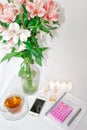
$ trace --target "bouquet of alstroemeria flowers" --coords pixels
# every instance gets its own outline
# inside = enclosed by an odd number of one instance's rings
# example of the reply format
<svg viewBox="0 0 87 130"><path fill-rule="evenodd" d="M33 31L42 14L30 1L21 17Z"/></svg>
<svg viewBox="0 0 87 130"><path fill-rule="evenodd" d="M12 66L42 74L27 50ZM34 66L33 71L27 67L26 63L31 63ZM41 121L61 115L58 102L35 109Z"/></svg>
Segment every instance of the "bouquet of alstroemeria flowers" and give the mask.
<svg viewBox="0 0 87 130"><path fill-rule="evenodd" d="M52 0L8 0L8 2L4 4L2 3L0 3L0 43L3 47L3 48L7 50L7 54L2 58L1 62L5 60L9 60L8 61L13 57L18 57L22 58L27 61L28 60L30 64L32 64L36 61L39 65L42 65L43 53L47 48L48 47L44 47L40 46L39 39L38 41L37 35L41 34L41 32L43 32L48 34L51 36L52 36L52 32L51 31L56 29L60 24L59 20L60 14L60 10L58 9L58 5ZM24 70L24 67L22 63L19 73L19 76L21 76Z"/></svg>

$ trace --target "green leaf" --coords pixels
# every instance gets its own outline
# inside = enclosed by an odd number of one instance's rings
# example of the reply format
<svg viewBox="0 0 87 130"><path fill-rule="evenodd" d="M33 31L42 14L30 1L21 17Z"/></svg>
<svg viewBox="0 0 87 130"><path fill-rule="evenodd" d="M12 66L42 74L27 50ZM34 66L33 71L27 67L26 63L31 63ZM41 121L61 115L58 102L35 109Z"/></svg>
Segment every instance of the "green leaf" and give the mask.
<svg viewBox="0 0 87 130"><path fill-rule="evenodd" d="M2 40L2 38L4 37L0 36L0 40Z"/></svg>
<svg viewBox="0 0 87 130"><path fill-rule="evenodd" d="M42 59L38 58L36 58L36 62L41 66L42 66Z"/></svg>
<svg viewBox="0 0 87 130"><path fill-rule="evenodd" d="M28 27L33 30L31 31L36 34L37 33L37 29L39 24L39 18L37 17L35 17L29 21Z"/></svg>
<svg viewBox="0 0 87 130"><path fill-rule="evenodd" d="M28 16L28 12L25 5L24 4L22 5L24 12L24 13L27 17Z"/></svg>
<svg viewBox="0 0 87 130"><path fill-rule="evenodd" d="M37 34L38 33L37 28L38 27L34 27L32 31L34 33L32 34Z"/></svg>
<svg viewBox="0 0 87 130"><path fill-rule="evenodd" d="M16 52L14 51L16 50L14 46L11 51L12 52Z"/></svg>
<svg viewBox="0 0 87 130"><path fill-rule="evenodd" d="M29 60L31 64L34 64L34 59L32 58L32 54L29 55Z"/></svg>
<svg viewBox="0 0 87 130"><path fill-rule="evenodd" d="M6 60L8 60L8 61L13 57L14 57L16 53L14 52L12 53L6 54L1 60L0 62L2 62Z"/></svg>
<svg viewBox="0 0 87 130"><path fill-rule="evenodd" d="M22 52L18 52L13 56L21 58L22 57L23 59L23 52L21 51Z"/></svg>
<svg viewBox="0 0 87 130"><path fill-rule="evenodd" d="M51 34L50 32L50 36L53 38L52 32Z"/></svg>
<svg viewBox="0 0 87 130"><path fill-rule="evenodd" d="M30 47L26 45L26 49L30 52L31 52L31 48Z"/></svg>
<svg viewBox="0 0 87 130"><path fill-rule="evenodd" d="M28 56L31 54L29 50L25 50L24 52L23 50L22 58L30 57Z"/></svg>
<svg viewBox="0 0 87 130"><path fill-rule="evenodd" d="M33 49L31 51L33 55L37 58L39 58L40 57L37 51Z"/></svg>
<svg viewBox="0 0 87 130"><path fill-rule="evenodd" d="M24 21L24 26L27 27L29 22L28 23L29 19L28 21L25 17L23 21Z"/></svg>
<svg viewBox="0 0 87 130"><path fill-rule="evenodd" d="M56 26L52 27L47 25L48 26L50 30L54 30L58 28Z"/></svg>
<svg viewBox="0 0 87 130"><path fill-rule="evenodd" d="M41 58L42 56L43 58L43 55L41 50L38 45L36 48L36 50Z"/></svg>
<svg viewBox="0 0 87 130"><path fill-rule="evenodd" d="M31 35L31 40L34 45L38 45L38 43L36 37L32 36Z"/></svg>
<svg viewBox="0 0 87 130"><path fill-rule="evenodd" d="M44 51L48 49L48 47L44 47L39 49L42 51Z"/></svg>
<svg viewBox="0 0 87 130"><path fill-rule="evenodd" d="M49 23L49 21L43 19L44 24L45 23Z"/></svg>
<svg viewBox="0 0 87 130"><path fill-rule="evenodd" d="M27 52L28 50L30 54L31 52L32 45L30 41L26 41L28 42L24 42L26 46Z"/></svg>
<svg viewBox="0 0 87 130"><path fill-rule="evenodd" d="M7 43L7 41L5 40L3 40L3 43Z"/></svg>
<svg viewBox="0 0 87 130"><path fill-rule="evenodd" d="M25 5L23 4L22 6L24 11L23 16L23 25L26 27L27 26L29 21L28 18L28 12Z"/></svg>
<svg viewBox="0 0 87 130"><path fill-rule="evenodd" d="M32 59L32 55L30 51L25 50L24 52L23 50L23 53L22 58L25 59L27 57L29 57L29 60L32 65L34 62L33 57Z"/></svg>
<svg viewBox="0 0 87 130"><path fill-rule="evenodd" d="M24 44L29 48L33 47L32 46L31 42L29 41L24 42Z"/></svg>
<svg viewBox="0 0 87 130"><path fill-rule="evenodd" d="M47 33L50 33L50 30L44 26L42 24L41 26L40 24L39 29Z"/></svg>
<svg viewBox="0 0 87 130"><path fill-rule="evenodd" d="M11 1L11 0L7 0L9 4Z"/></svg>
<svg viewBox="0 0 87 130"><path fill-rule="evenodd" d="M21 25L21 22L19 14L16 18L15 22L20 25Z"/></svg>
<svg viewBox="0 0 87 130"><path fill-rule="evenodd" d="M17 52L15 52L15 48L12 48L12 51L4 56L1 60L0 62L2 62L6 60L8 60L8 62L11 58L16 57L23 57L23 53L25 53L23 51Z"/></svg>
<svg viewBox="0 0 87 130"><path fill-rule="evenodd" d="M18 38L18 46L20 46L21 42L20 38L19 40Z"/></svg>
<svg viewBox="0 0 87 130"><path fill-rule="evenodd" d="M38 43L37 39L36 39L33 35L30 39L32 43L32 47L31 50L34 49L35 53L34 51L33 55L41 58L42 56L43 58L43 55Z"/></svg>
<svg viewBox="0 0 87 130"><path fill-rule="evenodd" d="M0 25L6 28L10 25L4 22L0 21Z"/></svg>
<svg viewBox="0 0 87 130"><path fill-rule="evenodd" d="M53 24L58 24L58 21L53 21Z"/></svg>
<svg viewBox="0 0 87 130"><path fill-rule="evenodd" d="M31 36L31 38L30 39L33 46L33 47L38 48L39 48L39 46L37 38L35 36Z"/></svg>
<svg viewBox="0 0 87 130"><path fill-rule="evenodd" d="M23 65L20 69L19 73L19 77L23 75L22 74L24 73L24 67Z"/></svg>

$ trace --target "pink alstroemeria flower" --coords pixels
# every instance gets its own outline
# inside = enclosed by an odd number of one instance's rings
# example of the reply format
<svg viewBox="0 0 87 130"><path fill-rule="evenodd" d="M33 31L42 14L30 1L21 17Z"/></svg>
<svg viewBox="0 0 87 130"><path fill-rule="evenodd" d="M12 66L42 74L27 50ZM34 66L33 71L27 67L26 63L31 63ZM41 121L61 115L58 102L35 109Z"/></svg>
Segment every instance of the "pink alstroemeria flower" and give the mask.
<svg viewBox="0 0 87 130"><path fill-rule="evenodd" d="M46 13L44 17L46 20L51 21L58 21L58 9L57 4L55 4L53 0L48 0L45 4L44 9L45 7Z"/></svg>
<svg viewBox="0 0 87 130"><path fill-rule="evenodd" d="M5 30L5 28L0 25L0 32L6 31Z"/></svg>
<svg viewBox="0 0 87 130"><path fill-rule="evenodd" d="M13 3L5 4L0 3L0 21L10 23L14 21L15 21L15 19L19 12L16 8Z"/></svg>
<svg viewBox="0 0 87 130"><path fill-rule="evenodd" d="M31 2L26 1L25 5L26 3L26 7L29 13L30 13L30 17L32 18L36 16L41 17L43 17L45 13L46 13L44 7L43 9L44 5L44 1L42 0L34 0L33 3Z"/></svg>

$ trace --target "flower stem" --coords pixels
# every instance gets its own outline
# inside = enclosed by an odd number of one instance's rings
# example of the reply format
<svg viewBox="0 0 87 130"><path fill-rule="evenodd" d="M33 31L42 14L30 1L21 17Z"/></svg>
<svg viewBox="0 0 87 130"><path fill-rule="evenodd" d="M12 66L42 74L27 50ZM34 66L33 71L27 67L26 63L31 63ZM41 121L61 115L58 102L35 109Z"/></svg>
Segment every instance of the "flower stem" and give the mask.
<svg viewBox="0 0 87 130"><path fill-rule="evenodd" d="M25 73L28 75L30 76L28 77L31 77L31 73L30 62L28 57L27 56L24 60L25 69Z"/></svg>

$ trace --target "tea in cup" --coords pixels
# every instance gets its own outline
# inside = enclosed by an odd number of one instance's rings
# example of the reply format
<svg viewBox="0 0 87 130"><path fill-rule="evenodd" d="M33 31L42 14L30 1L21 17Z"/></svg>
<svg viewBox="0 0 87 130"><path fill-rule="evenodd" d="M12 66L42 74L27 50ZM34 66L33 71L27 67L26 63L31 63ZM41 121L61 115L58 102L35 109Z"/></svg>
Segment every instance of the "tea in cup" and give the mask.
<svg viewBox="0 0 87 130"><path fill-rule="evenodd" d="M21 111L23 105L24 99L22 96L18 95L11 95L5 99L4 105L8 111L12 113L16 113Z"/></svg>

